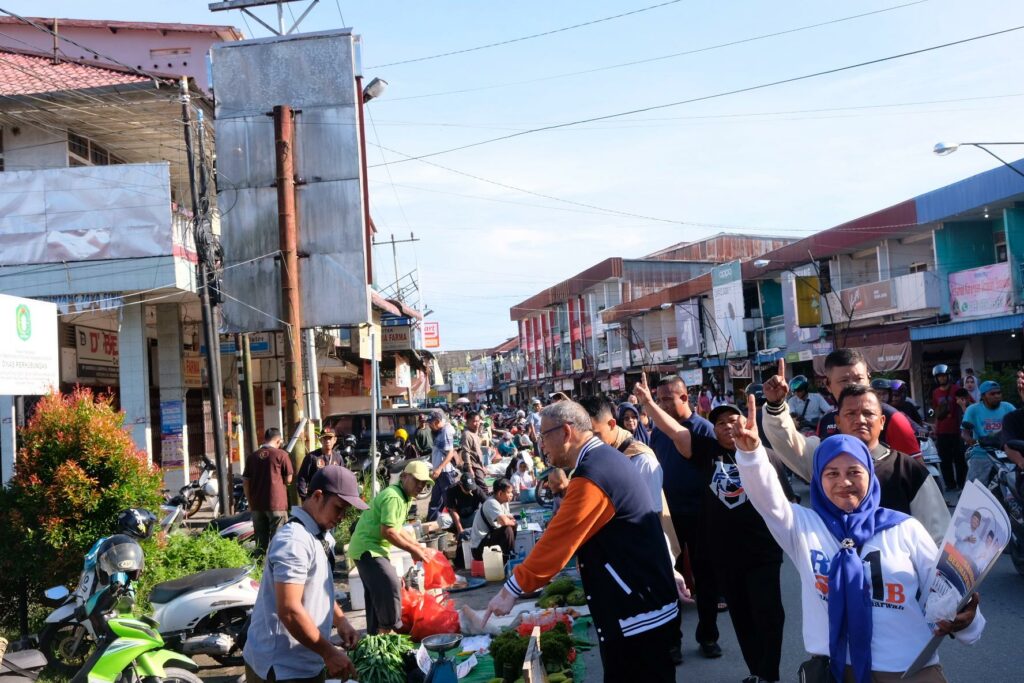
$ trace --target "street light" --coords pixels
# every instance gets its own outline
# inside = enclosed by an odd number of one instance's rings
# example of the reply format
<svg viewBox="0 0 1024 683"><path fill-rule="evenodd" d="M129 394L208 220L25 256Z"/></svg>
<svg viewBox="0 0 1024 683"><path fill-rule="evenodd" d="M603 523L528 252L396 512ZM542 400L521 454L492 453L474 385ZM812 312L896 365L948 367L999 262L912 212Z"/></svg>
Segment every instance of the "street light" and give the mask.
<svg viewBox="0 0 1024 683"><path fill-rule="evenodd" d="M364 103L381 96L388 86L388 82L375 76L367 85L363 90L362 93Z"/></svg>
<svg viewBox="0 0 1024 683"><path fill-rule="evenodd" d="M939 142L933 148L933 153L939 156L946 156L953 153L963 146L972 146L977 147L991 156L1018 175L1024 177L1024 173L1005 160L1000 157L986 147L988 146L1007 145L1024 145L1024 142L965 142L953 143Z"/></svg>

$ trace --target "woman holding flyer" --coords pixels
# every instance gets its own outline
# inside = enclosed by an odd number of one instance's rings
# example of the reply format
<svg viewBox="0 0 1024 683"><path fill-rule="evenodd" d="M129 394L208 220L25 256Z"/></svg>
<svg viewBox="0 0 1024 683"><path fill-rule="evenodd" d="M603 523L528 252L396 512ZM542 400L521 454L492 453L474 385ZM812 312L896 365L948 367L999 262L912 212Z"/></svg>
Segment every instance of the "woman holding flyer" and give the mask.
<svg viewBox="0 0 1024 683"><path fill-rule="evenodd" d="M802 679L811 682L896 682L936 634L947 634L969 645L978 639L986 621L977 611L978 597L975 593L967 606L950 621L941 621L933 631L924 617L924 606L935 571L938 548L918 520L879 505L880 492L871 457L862 440L841 434L824 439L814 455L811 489L811 510L789 503L759 438L755 420L742 419L736 438L736 461L746 494L766 522L773 536L796 566L801 580L804 647L813 658L801 666ZM909 680L921 683L946 681L936 655ZM756 414L755 399L750 396L748 415Z"/></svg>

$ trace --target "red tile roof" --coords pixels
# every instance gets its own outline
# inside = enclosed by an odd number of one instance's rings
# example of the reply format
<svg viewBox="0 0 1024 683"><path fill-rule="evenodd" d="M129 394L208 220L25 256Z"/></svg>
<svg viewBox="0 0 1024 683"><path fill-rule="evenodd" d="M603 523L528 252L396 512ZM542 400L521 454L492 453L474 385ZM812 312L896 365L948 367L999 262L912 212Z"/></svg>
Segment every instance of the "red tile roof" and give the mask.
<svg viewBox="0 0 1024 683"><path fill-rule="evenodd" d="M119 68L83 64L63 60L55 65L49 56L0 49L0 95L8 96L51 93L67 90L82 90L113 86L128 86L150 82L151 79L127 72Z"/></svg>
<svg viewBox="0 0 1024 683"><path fill-rule="evenodd" d="M58 27L68 27L92 29L100 29L115 33L119 30L150 30L164 32L182 32L215 34L221 36L225 40L242 40L244 36L239 29L229 25L217 25L122 21L104 20L92 20L57 18ZM53 24L54 18L26 17L27 21L50 28ZM22 25L26 22L16 17L0 17L0 24L13 24Z"/></svg>

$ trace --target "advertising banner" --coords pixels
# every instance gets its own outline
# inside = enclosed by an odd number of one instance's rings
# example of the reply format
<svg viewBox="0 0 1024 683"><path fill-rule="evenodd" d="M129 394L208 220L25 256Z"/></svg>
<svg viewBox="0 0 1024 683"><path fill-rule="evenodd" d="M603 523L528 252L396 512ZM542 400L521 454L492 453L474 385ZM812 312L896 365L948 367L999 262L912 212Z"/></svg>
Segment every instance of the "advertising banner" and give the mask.
<svg viewBox="0 0 1024 683"><path fill-rule="evenodd" d="M863 314L876 313L894 308L896 304L893 295L892 280L870 283L842 290L840 296L843 306L846 315L864 317Z"/></svg>
<svg viewBox="0 0 1024 683"><path fill-rule="evenodd" d="M698 387L702 385L704 380L702 368L691 369L683 370L678 373L680 377L686 385L688 387Z"/></svg>
<svg viewBox="0 0 1024 683"><path fill-rule="evenodd" d="M950 293L950 310L952 319L956 320L1012 314L1014 309L1012 297L1013 288L1009 263L1005 262L957 272L950 274L948 281Z"/></svg>
<svg viewBox="0 0 1024 683"><path fill-rule="evenodd" d="M744 305L740 263L738 260L712 268L712 275L715 328L713 332L717 337L719 348L728 355L745 355L747 351L746 334L743 328Z"/></svg>
<svg viewBox="0 0 1024 683"><path fill-rule="evenodd" d="M435 322L424 322L422 325L422 330L424 346L425 349L440 348L439 323Z"/></svg>
<svg viewBox="0 0 1024 683"><path fill-rule="evenodd" d="M76 326L76 348L78 363L78 378L89 378L114 379L118 378L119 359L118 340L118 332L82 326Z"/></svg>
<svg viewBox="0 0 1024 683"><path fill-rule="evenodd" d="M699 309L697 300L692 299L675 305L675 321L678 351L679 356L699 355L700 351L700 338L701 340Z"/></svg>
<svg viewBox="0 0 1024 683"><path fill-rule="evenodd" d="M0 319L3 323L0 340L0 395L16 396L45 394L52 388L59 388L60 370L58 339L57 308L54 304L0 294Z"/></svg>
<svg viewBox="0 0 1024 683"><path fill-rule="evenodd" d="M385 326L381 328L382 342L382 351L388 351L408 350L413 348L413 340L412 327L407 325L405 326Z"/></svg>

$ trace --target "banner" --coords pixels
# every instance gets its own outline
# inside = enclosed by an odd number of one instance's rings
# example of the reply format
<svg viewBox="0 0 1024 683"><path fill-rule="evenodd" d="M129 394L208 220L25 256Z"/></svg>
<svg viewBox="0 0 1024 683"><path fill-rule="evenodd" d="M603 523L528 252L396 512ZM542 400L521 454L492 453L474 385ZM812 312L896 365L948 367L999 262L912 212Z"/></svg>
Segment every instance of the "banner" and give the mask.
<svg viewBox="0 0 1024 683"><path fill-rule="evenodd" d="M700 351L700 343L701 337L699 311L697 300L691 299L674 306L676 332L679 356L699 355Z"/></svg>
<svg viewBox="0 0 1024 683"><path fill-rule="evenodd" d="M684 384L688 387L700 387L704 381L702 368L691 369L683 370L678 373Z"/></svg>
<svg viewBox="0 0 1024 683"><path fill-rule="evenodd" d="M858 314L876 313L894 308L895 304L893 294L892 279L878 282L870 283L842 290L840 294L845 316L853 317Z"/></svg>
<svg viewBox="0 0 1024 683"><path fill-rule="evenodd" d="M440 348L439 323L435 322L424 322L422 325L422 330L424 346L425 349Z"/></svg>
<svg viewBox="0 0 1024 683"><path fill-rule="evenodd" d="M729 374L731 378L742 378L753 379L752 364L749 359L747 360L728 360Z"/></svg>
<svg viewBox="0 0 1024 683"><path fill-rule="evenodd" d="M1005 315L1013 313L1013 288L1009 263L1005 262L957 272L950 274L948 279L950 294L950 312L953 320L960 320L981 317Z"/></svg>
<svg viewBox="0 0 1024 683"><path fill-rule="evenodd" d="M59 389L59 361L57 308L54 304L0 294L0 318L3 322L0 349L0 395L42 395L53 389ZM113 352L116 356L116 332L114 336ZM114 365L116 376L116 357Z"/></svg>
<svg viewBox="0 0 1024 683"><path fill-rule="evenodd" d="M720 352L732 356L745 355L747 351L746 334L743 328L744 304L740 262L738 260L712 268L712 274L715 328L713 332L717 337Z"/></svg>

